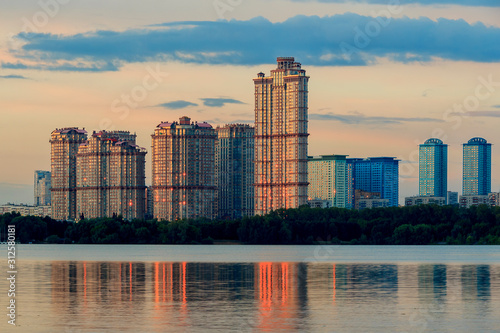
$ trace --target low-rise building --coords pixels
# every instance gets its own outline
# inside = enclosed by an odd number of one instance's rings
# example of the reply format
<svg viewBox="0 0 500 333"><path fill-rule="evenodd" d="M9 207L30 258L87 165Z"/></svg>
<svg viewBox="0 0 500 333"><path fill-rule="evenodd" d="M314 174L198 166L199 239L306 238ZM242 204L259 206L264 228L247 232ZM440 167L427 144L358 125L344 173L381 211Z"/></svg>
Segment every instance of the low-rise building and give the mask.
<svg viewBox="0 0 500 333"><path fill-rule="evenodd" d="M0 206L0 214L11 213L15 212L21 214L21 216L34 216L43 217L47 216L51 217L52 213L51 206L49 205L39 206L23 205L8 204Z"/></svg>
<svg viewBox="0 0 500 333"><path fill-rule="evenodd" d="M331 202L330 200L326 200L317 198L313 199L311 199L307 201L307 205L311 208L328 208L332 207Z"/></svg>
<svg viewBox="0 0 500 333"><path fill-rule="evenodd" d="M447 191L447 205L458 205L458 199L459 197L458 192Z"/></svg>
<svg viewBox="0 0 500 333"><path fill-rule="evenodd" d="M489 199L488 195L461 195L459 199L459 206L462 208L469 208L473 206L484 205L489 205Z"/></svg>
<svg viewBox="0 0 500 333"><path fill-rule="evenodd" d="M443 206L446 205L446 198L444 197L424 196L414 196L412 197L406 197L405 200L405 206L412 206L426 204L434 204L439 206Z"/></svg>

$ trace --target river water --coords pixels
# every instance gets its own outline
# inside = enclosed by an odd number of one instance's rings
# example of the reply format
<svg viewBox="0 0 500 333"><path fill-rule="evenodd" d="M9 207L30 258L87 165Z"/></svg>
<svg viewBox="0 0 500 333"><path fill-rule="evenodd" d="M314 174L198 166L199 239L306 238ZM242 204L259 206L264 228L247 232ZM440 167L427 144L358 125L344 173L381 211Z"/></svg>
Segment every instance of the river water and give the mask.
<svg viewBox="0 0 500 333"><path fill-rule="evenodd" d="M16 329L7 323L8 318L4 314L0 328L2 332L18 330L24 332L177 332L500 332L500 246L270 246L212 245L208 246L86 245L18 245L16 257ZM9 305L7 279L1 278L0 285L2 304ZM7 248L2 244L0 250L7 258ZM5 258L4 272L8 271Z"/></svg>

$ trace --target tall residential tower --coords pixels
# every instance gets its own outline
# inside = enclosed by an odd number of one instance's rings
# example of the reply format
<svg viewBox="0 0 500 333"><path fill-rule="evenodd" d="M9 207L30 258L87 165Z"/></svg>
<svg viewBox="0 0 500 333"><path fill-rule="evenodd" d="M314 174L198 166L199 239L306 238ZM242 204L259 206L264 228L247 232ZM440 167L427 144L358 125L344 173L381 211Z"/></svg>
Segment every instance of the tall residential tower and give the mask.
<svg viewBox="0 0 500 333"><path fill-rule="evenodd" d="M145 197L146 193L145 178L145 160L146 150L135 145L136 136L125 131L94 132L87 143L80 145L76 159L77 165L77 205L76 215L77 219L81 216L88 218L110 217L114 215L122 215L126 220L141 219L145 217Z"/></svg>
<svg viewBox="0 0 500 333"><path fill-rule="evenodd" d="M393 157L371 157L366 159L354 158L347 158L348 187L349 199L350 203L348 207L355 207L356 190L368 193L370 197L377 197L389 200L389 206L398 206L399 200L399 160Z"/></svg>
<svg viewBox="0 0 500 333"><path fill-rule="evenodd" d="M488 195L491 191L491 143L488 143L484 138L475 137L468 141L468 143L463 144L463 191L462 195L466 196L475 195Z"/></svg>
<svg viewBox="0 0 500 333"><path fill-rule="evenodd" d="M330 207L346 208L348 204L347 177L346 166L346 155L325 155L317 157L309 157L308 168L308 181L309 179L308 194L309 200L319 199L328 200L330 203Z"/></svg>
<svg viewBox="0 0 500 333"><path fill-rule="evenodd" d="M233 219L245 216L253 216L254 208L254 190L253 186L254 180L254 128L248 125L242 124L231 124L216 128L218 138L216 146L216 155L218 191L218 213L220 217Z"/></svg>
<svg viewBox="0 0 500 333"><path fill-rule="evenodd" d="M51 193L52 218L58 220L75 220L76 216L76 156L79 146L87 141L87 132L83 129L79 129L75 127L70 128L56 129L51 134L51 186L52 184Z"/></svg>
<svg viewBox="0 0 500 333"><path fill-rule="evenodd" d="M419 145L419 196L441 197L446 198L447 196L447 164L448 146L440 140L432 137L423 144Z"/></svg>
<svg viewBox="0 0 500 333"><path fill-rule="evenodd" d="M259 73L258 77L254 79L255 91L255 214L262 215L280 208L296 208L307 203L307 188L308 184L307 173L308 121L308 78L300 63L295 62L293 57L279 57L277 61L277 68L271 71L271 76L266 77L264 73Z"/></svg>
<svg viewBox="0 0 500 333"><path fill-rule="evenodd" d="M211 219L216 216L216 196L217 190L215 176L215 142L217 138L217 134L210 124L193 122L187 117L182 117L179 122L163 122L158 125L152 136L152 183L154 206L154 218L161 220L170 220L203 217Z"/></svg>

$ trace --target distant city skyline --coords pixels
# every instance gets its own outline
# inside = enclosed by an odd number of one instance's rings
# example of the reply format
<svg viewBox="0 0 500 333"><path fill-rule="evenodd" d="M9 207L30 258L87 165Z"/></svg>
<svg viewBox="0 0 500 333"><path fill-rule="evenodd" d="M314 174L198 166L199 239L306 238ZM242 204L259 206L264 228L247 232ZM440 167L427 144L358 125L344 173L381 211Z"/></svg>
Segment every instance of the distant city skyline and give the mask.
<svg viewBox="0 0 500 333"><path fill-rule="evenodd" d="M394 156L401 160L399 202L418 193L418 145L433 136L448 143L448 190L462 193L462 144L472 137L482 137L494 144L499 143L500 101L500 8L495 1L438 1L416 0L407 5L389 6L383 1L322 1L262 0L235 2L227 7L215 7L213 1L169 1L151 0L146 3L124 0L118 6L112 1L61 2L47 9L34 1L20 0L2 4L0 27L4 34L0 39L0 112L2 124L0 154L4 162L0 174L0 202L33 203L33 171L50 169L50 132L55 128L76 126L89 129L121 129L137 133L138 145L150 149L151 128L161 119L173 121L184 115L207 122L214 126L230 123L254 124L254 102L252 77L274 66L276 56L293 56L307 68L307 74L314 78L309 85L309 156L343 154L351 157ZM500 191L500 151L492 147L492 191ZM151 185L151 170L146 166L146 183ZM152 156L148 154L145 164L150 165Z"/></svg>

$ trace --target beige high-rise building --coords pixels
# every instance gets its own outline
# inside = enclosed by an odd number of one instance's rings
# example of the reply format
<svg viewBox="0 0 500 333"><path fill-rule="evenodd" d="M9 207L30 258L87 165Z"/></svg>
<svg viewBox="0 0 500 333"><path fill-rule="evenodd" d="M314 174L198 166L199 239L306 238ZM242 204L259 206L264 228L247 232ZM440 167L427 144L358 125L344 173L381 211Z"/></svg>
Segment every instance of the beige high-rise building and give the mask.
<svg viewBox="0 0 500 333"><path fill-rule="evenodd" d="M296 208L307 203L307 188L308 184L307 167L308 130L308 78L300 63L295 62L293 57L281 57L277 59L278 67L271 71L271 76L267 77L261 72L254 81L255 87L255 214L262 215L280 208Z"/></svg>
<svg viewBox="0 0 500 333"><path fill-rule="evenodd" d="M87 132L83 129L79 129L75 127L55 129L51 134L51 194L52 218L58 220L75 220L76 214L76 156L79 146L87 141Z"/></svg>
<svg viewBox="0 0 500 333"><path fill-rule="evenodd" d="M87 218L111 217L115 215L122 215L125 220L143 219L145 215L146 196L145 175L145 160L146 150L135 145L137 135L124 131L101 131L93 133L88 142L80 145L76 158L77 166L77 207L76 211L78 220L82 215Z"/></svg>
<svg viewBox="0 0 500 333"><path fill-rule="evenodd" d="M210 124L193 122L187 117L182 117L179 122L163 122L158 125L152 137L152 182L154 206L154 218L161 220L170 220L204 217L211 219L216 217L216 194L217 190L215 178L215 142L217 138L217 134Z"/></svg>

